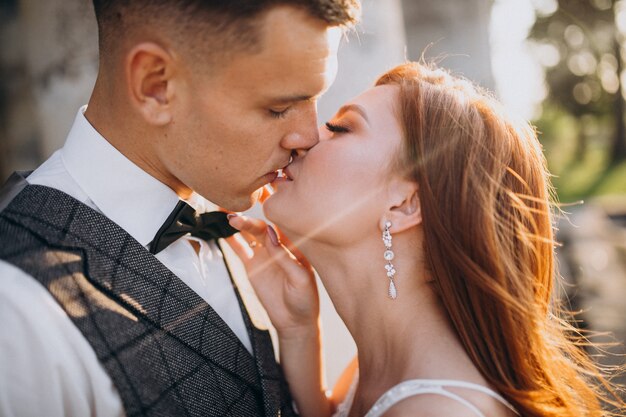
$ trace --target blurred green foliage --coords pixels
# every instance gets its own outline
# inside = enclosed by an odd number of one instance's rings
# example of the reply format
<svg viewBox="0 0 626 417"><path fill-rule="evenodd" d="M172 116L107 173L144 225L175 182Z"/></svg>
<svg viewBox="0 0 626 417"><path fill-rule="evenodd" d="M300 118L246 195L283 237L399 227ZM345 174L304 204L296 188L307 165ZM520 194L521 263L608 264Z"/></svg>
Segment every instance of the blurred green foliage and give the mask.
<svg viewBox="0 0 626 417"><path fill-rule="evenodd" d="M548 93L543 105L541 117L535 122L539 130L555 185L561 202L570 202L601 194L626 193L626 135L623 87L624 36L623 31L626 27L626 0L555 0L553 6L538 10L537 19L529 35L537 55L545 69Z"/></svg>
<svg viewBox="0 0 626 417"><path fill-rule="evenodd" d="M578 156L578 145L579 123L576 118L559 109L552 108L546 102L541 118L535 121L543 144L549 168L553 176L552 181L558 192L559 200L564 203L569 203L586 199L593 196L609 194L626 194L626 161L612 163L610 159L609 145L610 129L607 123L603 124L605 131L597 133L582 156Z"/></svg>

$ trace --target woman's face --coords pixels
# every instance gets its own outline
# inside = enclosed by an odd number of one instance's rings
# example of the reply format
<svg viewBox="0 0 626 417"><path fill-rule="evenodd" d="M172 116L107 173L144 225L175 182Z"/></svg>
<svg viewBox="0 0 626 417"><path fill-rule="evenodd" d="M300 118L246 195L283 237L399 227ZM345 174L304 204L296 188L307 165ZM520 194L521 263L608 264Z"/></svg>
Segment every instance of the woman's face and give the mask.
<svg viewBox="0 0 626 417"><path fill-rule="evenodd" d="M279 180L273 184L276 191L263 205L267 218L277 224L290 238L298 240L307 237L333 244L345 244L361 240L365 235L378 236L380 220L388 206L388 186L392 176L390 166L402 139L402 132L398 119L395 105L399 89L394 86L379 86L370 89L343 106L329 122L320 129L320 141L303 156L296 158L286 171L291 180Z"/></svg>

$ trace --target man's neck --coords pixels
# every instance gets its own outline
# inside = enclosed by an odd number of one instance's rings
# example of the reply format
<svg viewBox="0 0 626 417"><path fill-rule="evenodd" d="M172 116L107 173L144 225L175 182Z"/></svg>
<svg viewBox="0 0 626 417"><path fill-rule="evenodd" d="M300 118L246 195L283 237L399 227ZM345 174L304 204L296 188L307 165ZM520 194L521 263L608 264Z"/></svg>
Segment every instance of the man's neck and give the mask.
<svg viewBox="0 0 626 417"><path fill-rule="evenodd" d="M132 110L128 109L124 110L124 104L114 104L109 96L99 93L100 89L97 82L84 116L99 134L128 159L144 171L170 188L182 199L188 199L193 191L174 176L166 169L157 153L144 138L151 138L154 142L157 132L152 132L148 125L137 128L137 123L133 123Z"/></svg>

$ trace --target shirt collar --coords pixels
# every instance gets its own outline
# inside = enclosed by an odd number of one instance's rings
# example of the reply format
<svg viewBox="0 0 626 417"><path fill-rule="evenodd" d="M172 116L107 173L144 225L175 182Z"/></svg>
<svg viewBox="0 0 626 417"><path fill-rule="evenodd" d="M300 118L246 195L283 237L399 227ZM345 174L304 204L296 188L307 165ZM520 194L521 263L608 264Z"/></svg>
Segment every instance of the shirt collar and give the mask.
<svg viewBox="0 0 626 417"><path fill-rule="evenodd" d="M61 157L68 172L103 214L120 226L141 244L146 247L179 201L178 195L170 188L144 171L120 152L95 130L83 114L88 106L83 106L78 112L65 144L61 151ZM205 209L214 205L195 194L189 203L197 209L199 204Z"/></svg>

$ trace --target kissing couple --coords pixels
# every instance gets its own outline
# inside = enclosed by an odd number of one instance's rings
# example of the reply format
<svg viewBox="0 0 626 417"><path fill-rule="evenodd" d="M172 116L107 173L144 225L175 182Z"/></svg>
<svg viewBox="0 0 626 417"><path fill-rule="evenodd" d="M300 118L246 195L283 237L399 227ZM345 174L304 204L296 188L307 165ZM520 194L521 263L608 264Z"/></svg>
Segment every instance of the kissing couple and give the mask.
<svg viewBox="0 0 626 417"><path fill-rule="evenodd" d="M88 105L79 110L64 146L33 172L16 172L0 191L0 319L0 415L5 416L406 416L604 416L603 403L614 401L602 373L569 337L574 330L560 314L553 289L555 279L554 234L549 177L534 128L508 115L495 99L470 83L432 65L406 62L381 75L375 85L341 107L332 119L318 129L316 101L332 81L338 34L358 21L359 6L356 0L93 1L99 36L99 73ZM330 392L322 380L319 305L313 267L317 272L356 343L359 353ZM245 265L250 282L278 333L278 360L268 331L256 326L224 255L228 243ZM273 225L235 213L249 209L269 182L276 192L264 200L263 211Z"/></svg>

